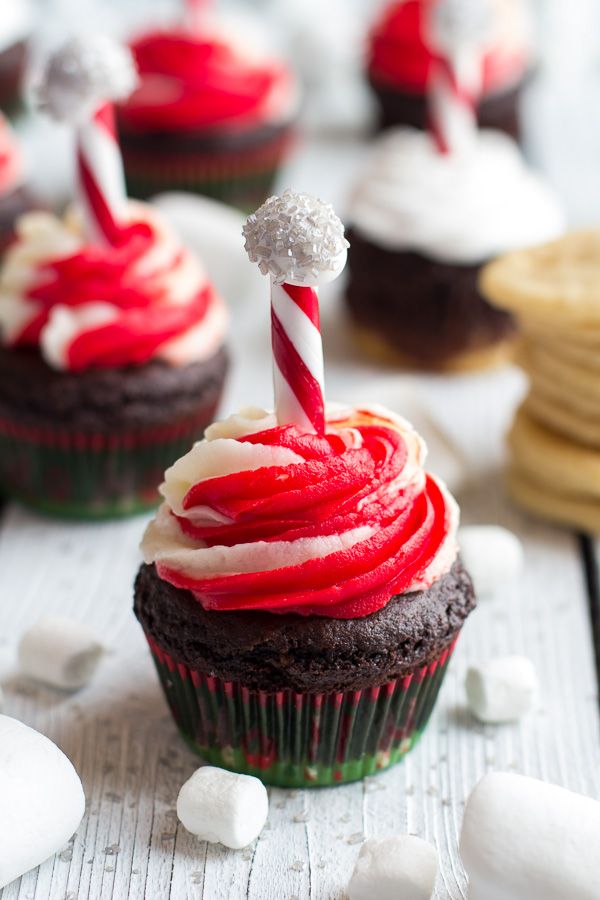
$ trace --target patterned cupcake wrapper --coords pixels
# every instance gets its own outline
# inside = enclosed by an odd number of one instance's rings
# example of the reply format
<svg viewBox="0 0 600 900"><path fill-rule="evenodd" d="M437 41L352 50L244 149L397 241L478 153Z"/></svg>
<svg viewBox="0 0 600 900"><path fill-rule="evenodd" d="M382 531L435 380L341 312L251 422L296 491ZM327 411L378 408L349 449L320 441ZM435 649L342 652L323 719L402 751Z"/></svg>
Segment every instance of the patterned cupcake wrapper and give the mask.
<svg viewBox="0 0 600 900"><path fill-rule="evenodd" d="M434 705L456 641L447 646L437 659L397 680L363 690L325 693L266 692L249 689L241 684L205 675L173 660L150 636L146 635L164 692L179 730L190 747L208 763L258 777L266 783L286 787L325 786L355 781L387 768L401 760L415 744L423 731Z"/></svg>
<svg viewBox="0 0 600 900"><path fill-rule="evenodd" d="M150 146L147 151L127 146L126 138L123 143L123 153L128 193L132 196L145 199L163 191L187 191L210 197L247 211L253 210L264 201L271 192L278 170L287 157L294 142L292 130L256 147L232 151L226 149L218 153L184 152L154 152Z"/></svg>
<svg viewBox="0 0 600 900"><path fill-rule="evenodd" d="M157 490L166 468L190 448L192 443L202 437L205 427L212 421L216 406L215 402L194 417L164 426L106 434L47 427L34 427L0 418L0 491L39 511L68 518L99 519L126 516L155 507L160 499Z"/></svg>

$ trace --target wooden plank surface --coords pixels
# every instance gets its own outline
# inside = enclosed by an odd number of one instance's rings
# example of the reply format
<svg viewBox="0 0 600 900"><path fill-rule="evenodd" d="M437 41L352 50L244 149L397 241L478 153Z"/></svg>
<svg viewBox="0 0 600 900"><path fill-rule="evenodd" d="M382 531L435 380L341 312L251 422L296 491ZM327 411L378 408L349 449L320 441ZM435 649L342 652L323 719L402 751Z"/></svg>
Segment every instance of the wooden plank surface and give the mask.
<svg viewBox="0 0 600 900"><path fill-rule="evenodd" d="M69 754L82 776L88 800L86 816L73 841L63 852L0 893L2 900L122 900L148 898L223 900L340 900L364 836L381 836L407 830L435 841L443 866L436 896L441 900L465 898L465 877L456 850L465 798L479 777L487 771L501 769L529 773L600 797L600 751L597 702L584 575L577 537L530 521L505 503L501 481L502 433L520 389L519 377L509 371L490 375L446 380L422 379L420 387L430 412L464 461L466 479L459 493L465 521L502 523L520 534L526 546L527 565L523 577L490 600L483 601L466 626L431 723L422 742L404 764L359 785L312 791L271 790L269 824L254 846L238 853L197 841L176 822L175 803L179 787L199 763L178 737L161 695L143 640L131 613L131 584L137 563L142 519L94 526L51 523L12 506L7 510L0 533L0 566L3 600L2 651L6 711L45 732ZM90 621L112 648L92 686L74 695L64 695L24 682L12 668L15 639L41 612L63 612ZM539 709L520 724L498 728L476 724L464 709L463 680L467 664L488 654L525 653L534 659L544 687ZM406 380L380 371L371 375L390 405L406 396ZM349 384L342 366L329 371L333 395ZM370 388L364 379L349 385L359 398Z"/></svg>

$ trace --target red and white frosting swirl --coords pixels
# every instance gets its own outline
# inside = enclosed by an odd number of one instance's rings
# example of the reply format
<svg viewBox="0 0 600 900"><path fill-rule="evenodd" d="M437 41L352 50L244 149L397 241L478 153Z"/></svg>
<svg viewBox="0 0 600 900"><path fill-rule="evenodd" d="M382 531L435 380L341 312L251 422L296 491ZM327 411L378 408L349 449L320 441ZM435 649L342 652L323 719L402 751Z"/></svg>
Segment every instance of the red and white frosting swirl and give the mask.
<svg viewBox="0 0 600 900"><path fill-rule="evenodd" d="M0 112L0 196L8 195L22 185L24 180L24 166L22 153L10 126L4 116Z"/></svg>
<svg viewBox="0 0 600 900"><path fill-rule="evenodd" d="M38 346L45 360L54 368L75 371L96 367L139 365L160 357L177 366L211 357L223 343L228 320L223 302L216 293L197 259L182 246L172 231L155 210L144 203L129 202L129 222L123 228L122 240L116 247L86 244L80 219L73 212L63 221L47 213L27 213L17 223L17 239L7 254L0 278L0 327L3 342L10 347Z"/></svg>
<svg viewBox="0 0 600 900"><path fill-rule="evenodd" d="M161 492L166 500L145 533L142 547L147 563L155 563L160 577L178 587L190 590L206 610L253 610L344 618L363 617L385 606L394 595L426 588L451 568L457 553L458 507L443 484L422 469L426 451L423 441L406 421L379 407L359 408L329 407L327 411L327 428L325 436L302 433L293 425L279 426L273 414L252 408L208 428L205 439L167 470Z"/></svg>
<svg viewBox="0 0 600 900"><path fill-rule="evenodd" d="M131 44L139 75L139 86L119 109L119 118L122 125L140 131L173 131L182 132L219 129L238 130L259 125L285 123L294 115L297 105L297 88L295 80L288 68L278 61L253 52L246 46L233 41L230 36L211 29L209 33L197 34L183 30L157 31L142 36Z"/></svg>
<svg viewBox="0 0 600 900"><path fill-rule="evenodd" d="M438 0L393 0L385 9L371 31L368 49L368 70L374 81L416 94L424 94L427 89L434 57L427 32L427 20L432 6ZM521 0L491 0L494 14L494 28L482 61L483 90L485 94L492 94L512 87L522 78L530 64L532 54L531 43L531 26L525 3Z"/></svg>

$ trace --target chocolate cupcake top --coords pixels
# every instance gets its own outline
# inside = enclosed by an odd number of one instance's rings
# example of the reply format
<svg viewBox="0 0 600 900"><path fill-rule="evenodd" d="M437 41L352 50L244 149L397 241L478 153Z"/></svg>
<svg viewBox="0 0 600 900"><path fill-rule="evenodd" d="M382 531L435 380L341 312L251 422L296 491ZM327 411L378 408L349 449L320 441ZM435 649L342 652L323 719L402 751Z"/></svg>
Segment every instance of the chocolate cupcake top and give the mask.
<svg viewBox="0 0 600 900"><path fill-rule="evenodd" d="M273 414L252 408L208 428L205 438L168 470L160 489L165 501L146 532L142 546L146 563L154 563L159 577L177 587L187 589L206 611L251 610L345 619L364 617L385 606L394 595L427 589L451 568L457 555L458 508L442 483L424 471L425 446L408 422L379 407L358 408L328 406L324 435L305 433L294 425L278 425Z"/></svg>
<svg viewBox="0 0 600 900"><path fill-rule="evenodd" d="M430 30L430 17L435 4L432 0L395 0L385 7L373 26L367 47L369 76L375 82L414 94L422 94L426 92L434 59ZM482 76L484 95L509 89L522 78L530 63L532 54L531 43L531 27L526 4L521 0L481 0L481 7L488 6L492 23L486 42Z"/></svg>
<svg viewBox="0 0 600 900"><path fill-rule="evenodd" d="M564 216L554 192L525 163L515 143L501 132L485 131L473 134L463 147L448 153L441 153L430 134L408 128L397 128L387 132L376 142L369 160L355 187L351 198L348 217L352 225L363 237L388 250L414 251L440 262L463 264L479 264L500 253L556 238L564 229Z"/></svg>
<svg viewBox="0 0 600 900"><path fill-rule="evenodd" d="M157 30L140 36L131 43L140 76L139 88L120 106L120 124L127 129L142 132L238 131L266 125L283 124L291 120L296 111L298 101L296 81L287 66L274 57L253 46L248 34L240 35L233 29L205 19L192 28L176 27L169 30Z"/></svg>
<svg viewBox="0 0 600 900"><path fill-rule="evenodd" d="M201 263L182 245L166 222L150 206L129 201L121 239L115 246L89 242L83 234L81 216L73 209L62 220L48 213L29 213L17 223L17 239L7 253L0 276L0 326L2 343L10 347L38 347L45 361L54 368L68 371L142 364L156 357L177 366L210 358L223 343L227 322L224 304L211 285Z"/></svg>

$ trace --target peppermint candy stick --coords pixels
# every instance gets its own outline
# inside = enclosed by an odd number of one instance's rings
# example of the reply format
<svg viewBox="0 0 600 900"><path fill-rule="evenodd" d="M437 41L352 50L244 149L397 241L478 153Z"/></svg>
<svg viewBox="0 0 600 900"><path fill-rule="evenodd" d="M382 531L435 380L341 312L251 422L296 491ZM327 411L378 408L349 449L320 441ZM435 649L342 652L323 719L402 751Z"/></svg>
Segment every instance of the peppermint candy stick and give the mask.
<svg viewBox="0 0 600 900"><path fill-rule="evenodd" d="M125 99L136 85L136 74L133 59L128 49L103 36L97 35L71 40L49 58L38 92L38 104L57 120L69 122L74 128L76 136L76 192L83 216L86 238L92 242L113 245L118 241L125 212L126 194L122 161L116 135L112 100Z"/></svg>
<svg viewBox="0 0 600 900"><path fill-rule="evenodd" d="M325 429L323 357L319 315L318 286L331 281L339 275L345 265L348 244L344 237L343 225L331 206L307 194L297 193L288 190L280 197L271 197L248 219L243 229L246 250L251 261L258 263L261 273L271 275L271 311L275 409L279 424L295 424L301 431L322 434Z"/></svg>
<svg viewBox="0 0 600 900"><path fill-rule="evenodd" d="M493 14L488 0L433 0L427 22L428 38L434 57L428 88L431 130L439 150L443 153L458 151L473 141L477 128L476 109L482 86L482 66L483 54L493 26Z"/></svg>

